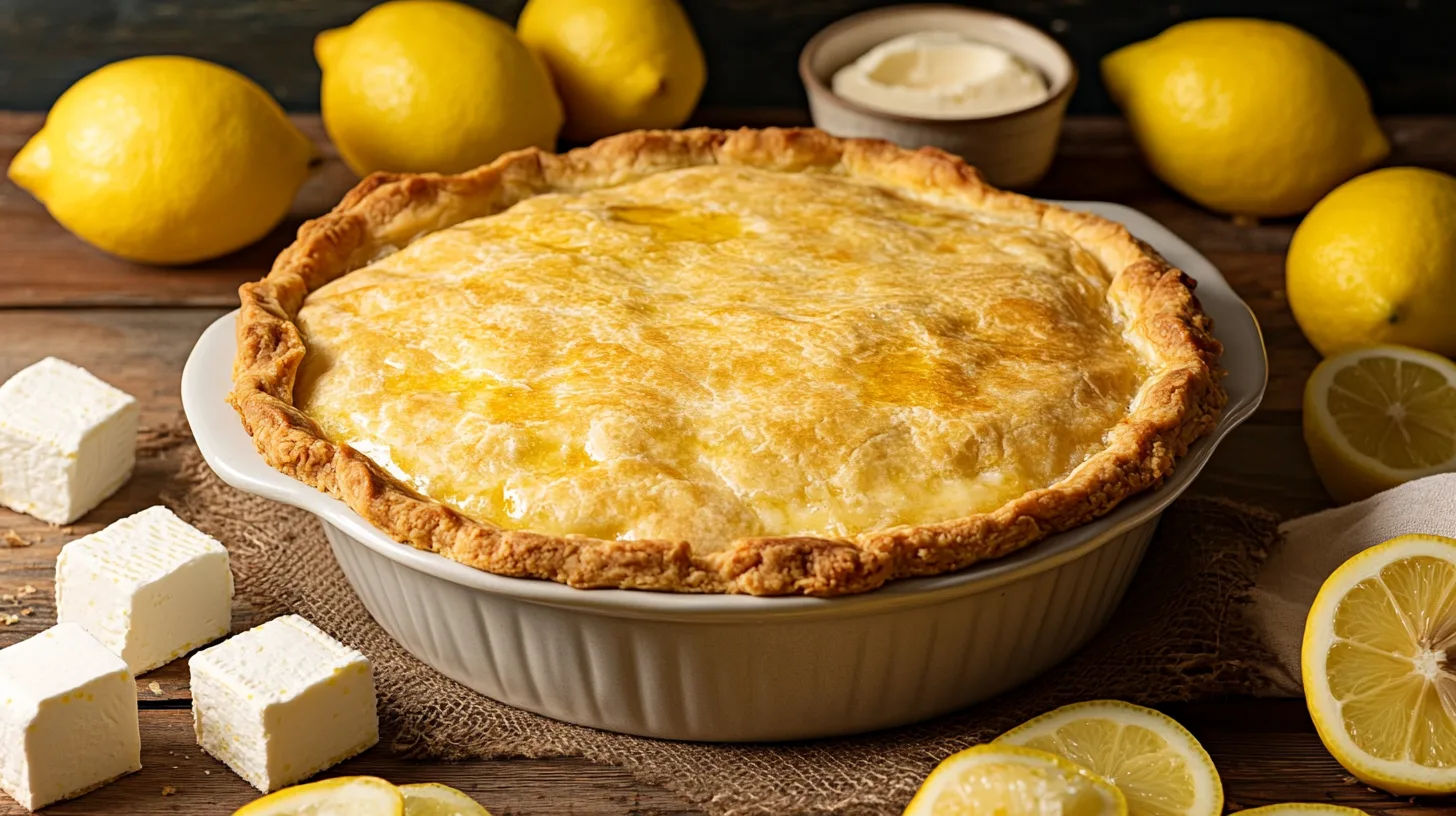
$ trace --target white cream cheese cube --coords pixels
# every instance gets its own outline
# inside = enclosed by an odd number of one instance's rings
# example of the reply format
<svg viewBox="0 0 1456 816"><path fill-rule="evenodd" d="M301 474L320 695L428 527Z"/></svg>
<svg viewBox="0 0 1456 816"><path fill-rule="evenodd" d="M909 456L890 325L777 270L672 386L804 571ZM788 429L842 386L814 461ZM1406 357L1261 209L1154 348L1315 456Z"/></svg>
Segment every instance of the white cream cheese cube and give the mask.
<svg viewBox="0 0 1456 816"><path fill-rule="evenodd" d="M227 550L215 540L187 524L165 507L157 506L118 521L100 531L67 544L58 557L56 574L57 620L79 624L125 662L135 675L150 671L229 633L233 584Z"/></svg>
<svg viewBox="0 0 1456 816"><path fill-rule="evenodd" d="M139 410L136 400L78 367L55 358L46 358L20 371L0 386L0 504L54 524L70 524L111 495L128 479L134 465Z"/></svg>
<svg viewBox="0 0 1456 816"><path fill-rule="evenodd" d="M136 686L125 664L81 627L62 623L0 652L0 787L24 807L35 810L54 802L78 796L141 768Z"/></svg>
<svg viewBox="0 0 1456 816"><path fill-rule="evenodd" d="M300 781L370 748L379 740L375 690L369 661L360 653L343 645L301 617L288 614L198 653L190 660L195 730L199 745L265 794Z"/></svg>

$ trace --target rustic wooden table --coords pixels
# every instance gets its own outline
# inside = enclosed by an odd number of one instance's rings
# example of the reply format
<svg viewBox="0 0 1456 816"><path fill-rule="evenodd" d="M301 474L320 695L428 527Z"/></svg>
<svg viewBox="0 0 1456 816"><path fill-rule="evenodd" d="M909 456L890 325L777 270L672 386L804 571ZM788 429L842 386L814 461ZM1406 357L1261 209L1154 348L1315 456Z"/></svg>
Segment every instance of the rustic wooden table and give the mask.
<svg viewBox="0 0 1456 816"><path fill-rule="evenodd" d="M8 182L0 183L0 381L46 354L76 362L139 398L144 429L181 422L178 375L200 330L235 305L237 284L260 277L303 219L328 209L355 180L331 154L302 192L288 221L255 247L197 268L170 270L133 265L102 255L68 234L27 194ZM1046 197L1116 201L1141 209L1182 236L1213 261L1255 311L1266 335L1271 373L1267 396L1257 415L1225 442L1193 490L1259 504L1286 515L1316 510L1330 503L1311 469L1300 435L1300 395L1306 377L1319 358L1296 328L1283 297L1283 259L1293 222L1240 226L1184 202L1149 176L1119 119L1089 118L1070 121L1056 167L1037 192ZM1323 750L1301 702L1230 699L1169 708L1204 742L1222 773L1229 811L1284 801L1335 802L1385 814L1456 813L1452 801L1415 803L1368 789L1349 777ZM563 814L696 813L690 805L668 790L639 783L623 770L571 759L495 761L448 764L403 761L376 749L335 769L336 774L377 774L396 782L439 781L467 790L496 814ZM197 748L192 734L187 666L181 661L139 678L144 770L86 797L45 810L50 814L176 814L224 816L257 795L247 785ZM165 453L144 459L128 486L74 526L58 529L0 508L0 536L10 529L31 546L0 549L0 619L0 646L20 641L54 623L53 568L62 544L152 504L174 458ZM1392 161L1456 171L1456 118L1405 118L1385 122L1396 148ZM42 121L39 114L0 114L0 164L4 164ZM769 110L703 114L704 124L796 123L800 115ZM299 117L301 127L325 144L317 117ZM0 815L25 812L0 795ZM236 625L250 625L249 610L241 609Z"/></svg>

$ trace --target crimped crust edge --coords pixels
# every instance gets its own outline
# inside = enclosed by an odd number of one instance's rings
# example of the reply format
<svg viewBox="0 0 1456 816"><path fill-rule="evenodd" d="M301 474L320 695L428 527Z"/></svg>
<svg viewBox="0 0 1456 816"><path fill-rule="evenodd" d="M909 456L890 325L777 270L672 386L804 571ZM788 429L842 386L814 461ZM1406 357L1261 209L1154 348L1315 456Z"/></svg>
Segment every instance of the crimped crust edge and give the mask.
<svg viewBox="0 0 1456 816"><path fill-rule="evenodd" d="M831 596L869 591L897 578L945 573L1009 553L1105 514L1125 498L1161 484L1191 443L1214 428L1225 400L1218 360L1222 350L1193 292L1195 283L1114 222L996 189L961 159L932 148L910 151L876 140L839 139L813 129L699 130L630 132L558 156L533 149L509 153L486 166L455 176L376 173L358 183L332 212L305 223L263 280L241 286L233 390L229 397L261 454L275 468L340 500L395 540L499 575L551 580L577 587L612 587L666 591ZM529 196L610 186L665 170L718 163L787 171L833 167L892 186L974 207L1037 219L1042 227L1066 233L1115 272L1108 296L1125 320L1132 340L1153 370L1128 415L1108 433L1106 446L1060 481L1012 500L996 510L934 524L892 528L843 539L793 536L740 539L721 552L695 555L689 542L607 540L498 529L464 516L407 488L351 447L327 440L315 423L293 405L293 386L307 348L294 320L308 293L431 232L503 210Z"/></svg>

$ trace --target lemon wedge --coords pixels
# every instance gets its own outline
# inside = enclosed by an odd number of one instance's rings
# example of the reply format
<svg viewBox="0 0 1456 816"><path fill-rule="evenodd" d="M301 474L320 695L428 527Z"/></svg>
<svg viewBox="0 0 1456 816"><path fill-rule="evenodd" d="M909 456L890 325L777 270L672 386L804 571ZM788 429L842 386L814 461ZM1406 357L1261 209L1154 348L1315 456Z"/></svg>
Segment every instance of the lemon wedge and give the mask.
<svg viewBox="0 0 1456 816"><path fill-rule="evenodd" d="M1303 680L1309 710L1325 747L1351 773L1365 783L1399 795L1456 794L1456 540L1426 535L1400 536L1356 555L1334 572L1319 591L1307 620L1302 650Z"/></svg>
<svg viewBox="0 0 1456 816"><path fill-rule="evenodd" d="M904 812L904 816L978 816L985 813L1003 816L1041 816L1050 812L1068 816L1120 816L1128 813L1125 797L1110 782L1054 754L1013 745L990 744L973 747L948 757L931 772Z"/></svg>
<svg viewBox="0 0 1456 816"><path fill-rule="evenodd" d="M438 783L403 784L399 789L404 798L405 816L492 816L487 810L473 799L459 790Z"/></svg>
<svg viewBox="0 0 1456 816"><path fill-rule="evenodd" d="M232 816L404 816L404 801L399 789L387 781L374 777L357 776L338 778L286 788L257 800L236 811Z"/></svg>
<svg viewBox="0 0 1456 816"><path fill-rule="evenodd" d="M1306 803L1285 803L1238 811L1239 816L1368 816L1365 812L1354 808L1333 805Z"/></svg>
<svg viewBox="0 0 1456 816"><path fill-rule="evenodd" d="M1044 714L998 737L993 744L1021 745L1059 755L1111 781L1125 794L1131 816L1217 816L1223 812L1223 794L1220 779L1212 761L1195 737L1174 720L1157 711L1117 700L1097 700L1069 705Z"/></svg>
<svg viewBox="0 0 1456 816"><path fill-rule="evenodd" d="M1303 420L1304 436L1317 472L1332 496L1342 502L1356 501L1415 478L1456 470L1456 364L1436 354L1402 346L1380 345L1357 349L1328 358L1316 368L1305 387Z"/></svg>

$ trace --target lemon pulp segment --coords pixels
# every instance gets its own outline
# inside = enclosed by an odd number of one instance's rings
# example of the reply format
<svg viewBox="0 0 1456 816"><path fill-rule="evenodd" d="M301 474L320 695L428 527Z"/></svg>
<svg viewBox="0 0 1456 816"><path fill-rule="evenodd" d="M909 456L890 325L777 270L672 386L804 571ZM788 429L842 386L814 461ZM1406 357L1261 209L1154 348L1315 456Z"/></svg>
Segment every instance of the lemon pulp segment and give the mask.
<svg viewBox="0 0 1456 816"><path fill-rule="evenodd" d="M1456 678L1447 662L1447 651L1456 646L1456 609L1452 609L1452 592L1456 585L1456 564L1427 557L1413 557L1392 563L1351 590L1337 608L1334 622L1335 642L1329 653L1327 667L1331 691L1341 704L1343 720L1356 744L1372 755L1387 760L1409 760L1434 767L1456 767Z"/></svg>
<svg viewBox="0 0 1456 816"><path fill-rule="evenodd" d="M1394 358L1370 357L1337 372L1327 398L1330 413L1343 435L1358 452L1398 469L1421 469L1456 459L1456 390L1442 373L1416 362Z"/></svg>
<svg viewBox="0 0 1456 816"><path fill-rule="evenodd" d="M1352 350L1327 359L1317 367L1306 386L1303 418L1304 434L1315 468L1325 486L1339 502L1356 501L1416 478L1456 470L1456 364L1435 354L1404 346L1380 345Z"/></svg>

